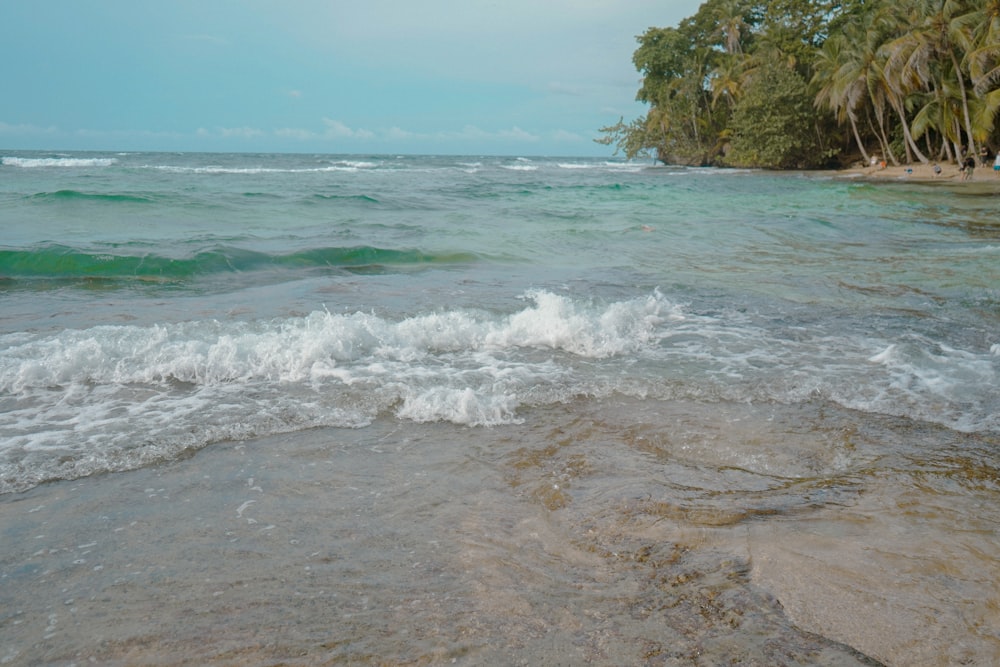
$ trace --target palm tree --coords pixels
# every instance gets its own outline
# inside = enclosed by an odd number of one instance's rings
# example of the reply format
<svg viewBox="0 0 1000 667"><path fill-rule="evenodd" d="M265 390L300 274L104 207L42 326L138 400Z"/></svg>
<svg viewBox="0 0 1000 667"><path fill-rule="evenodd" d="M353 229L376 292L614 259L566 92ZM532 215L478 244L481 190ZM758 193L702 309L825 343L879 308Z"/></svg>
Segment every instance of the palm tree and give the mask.
<svg viewBox="0 0 1000 667"><path fill-rule="evenodd" d="M712 93L711 103L714 109L720 99L726 99L730 111L742 94L743 81L745 74L745 57L730 54L726 54L719 58L719 63L710 74L710 86Z"/></svg>
<svg viewBox="0 0 1000 667"><path fill-rule="evenodd" d="M961 103L962 116L971 154L979 154L969 112L969 100L959 54L964 54L971 37L962 18L965 14L962 0L911 0L907 11L899 14L904 26L911 26L886 46L888 58L886 64L887 78L893 85L894 92L902 99L917 91L930 91L935 84L940 92L945 86L947 81L956 81Z"/></svg>
<svg viewBox="0 0 1000 667"><path fill-rule="evenodd" d="M865 88L863 80L854 74L849 51L844 34L838 34L826 40L817 55L812 83L820 87L814 104L819 108L825 107L834 113L837 122L842 124L845 119L849 121L853 137L865 163L869 163L871 159L860 136L857 125L857 106L862 103Z"/></svg>
<svg viewBox="0 0 1000 667"><path fill-rule="evenodd" d="M938 157L945 157L949 160L961 161L962 132L960 119L962 114L961 96L956 85L945 78L940 88L935 82L930 93L924 96L922 105L913 119L911 129L915 137L927 136L929 145L931 132L936 133L941 143Z"/></svg>
<svg viewBox="0 0 1000 667"><path fill-rule="evenodd" d="M860 13L854 20L846 21L842 24L842 32L831 35L825 42L817 64L819 68L813 82L820 86L820 97L817 102L826 105L841 116L845 115L852 124L856 142L866 156L856 127L859 111L865 113L872 131L880 143L882 154L894 164L899 164L891 148L886 128L886 109L889 104L891 88L886 80L882 47L895 24L883 5L877 5Z"/></svg>
<svg viewBox="0 0 1000 667"><path fill-rule="evenodd" d="M1000 0L986 0L958 19L971 35L970 48L966 58L976 94L982 96L1000 85Z"/></svg>
<svg viewBox="0 0 1000 667"><path fill-rule="evenodd" d="M739 0L721 0L713 7L713 17L716 23L716 35L722 37L722 45L726 54L743 54L742 41L742 34L751 27L746 23L745 16L746 10L743 3Z"/></svg>
<svg viewBox="0 0 1000 667"><path fill-rule="evenodd" d="M993 131L996 116L1000 108L1000 0L985 0L960 19L965 25L971 35L971 44L965 59L979 104L975 105L972 114L974 126L984 139Z"/></svg>

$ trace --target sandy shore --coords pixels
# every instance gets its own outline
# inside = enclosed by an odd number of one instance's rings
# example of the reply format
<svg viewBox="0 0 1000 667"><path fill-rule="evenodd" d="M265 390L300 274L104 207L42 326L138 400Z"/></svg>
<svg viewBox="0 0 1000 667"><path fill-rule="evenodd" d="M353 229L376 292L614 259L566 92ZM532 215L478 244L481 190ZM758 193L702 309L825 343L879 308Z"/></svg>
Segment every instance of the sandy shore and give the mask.
<svg viewBox="0 0 1000 667"><path fill-rule="evenodd" d="M957 164L943 162L935 163L942 169L938 175L934 170L934 163L925 164L918 163L907 165L880 167L855 167L833 172L839 176L853 178L861 178L875 180L892 180L905 181L961 183L963 174ZM968 182L994 182L1000 185L1000 175L991 165L986 167L977 166L974 171L972 177Z"/></svg>

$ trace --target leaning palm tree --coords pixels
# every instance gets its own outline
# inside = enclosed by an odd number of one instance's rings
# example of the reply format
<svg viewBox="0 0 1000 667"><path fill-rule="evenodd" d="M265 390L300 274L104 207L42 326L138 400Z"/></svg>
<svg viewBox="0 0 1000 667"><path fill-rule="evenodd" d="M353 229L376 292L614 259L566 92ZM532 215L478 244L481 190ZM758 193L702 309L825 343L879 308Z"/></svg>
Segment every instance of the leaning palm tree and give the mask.
<svg viewBox="0 0 1000 667"><path fill-rule="evenodd" d="M828 108L833 114L840 125L846 120L850 123L853 137L866 165L871 160L857 126L857 106L863 102L865 88L863 80L854 74L850 54L844 34L836 34L825 41L818 53L813 65L814 69L813 84L820 86L814 103L817 108Z"/></svg>
<svg viewBox="0 0 1000 667"><path fill-rule="evenodd" d="M949 82L956 82L960 98L963 123L971 154L978 154L969 108L969 99L963 69L960 62L971 41L971 35L963 18L966 14L964 0L912 0L906 6L908 10L900 15L901 20L910 27L885 47L887 52L887 80L893 83L894 90L903 98L912 93L931 90L935 86L942 90Z"/></svg>
<svg viewBox="0 0 1000 667"><path fill-rule="evenodd" d="M1000 86L1000 0L986 0L975 3L975 7L959 19L971 36L969 49L965 58L970 72L976 94L983 96Z"/></svg>
<svg viewBox="0 0 1000 667"><path fill-rule="evenodd" d="M890 96L891 88L886 80L882 45L892 36L896 23L885 5L877 4L872 8L866 8L852 20L841 23L841 31L830 36L820 52L819 76L812 82L820 87L820 104L825 104L837 113L842 113L851 123L860 148L861 141L856 125L860 113L864 113L873 134L878 139L882 153L892 164L899 164L888 139L887 122L887 110L892 107Z"/></svg>
<svg viewBox="0 0 1000 667"><path fill-rule="evenodd" d="M961 93L955 83L947 78L943 78L941 87L934 83L931 91L924 95L918 110L912 121L911 128L915 137L925 136L929 138L932 133L940 139L939 157L945 157L949 160L960 161L962 153L962 133L961 120L963 113L963 107Z"/></svg>
<svg viewBox="0 0 1000 667"><path fill-rule="evenodd" d="M970 100L970 111L973 129L984 144L994 131L995 121L1000 110L1000 89L994 89L982 95L974 97Z"/></svg>

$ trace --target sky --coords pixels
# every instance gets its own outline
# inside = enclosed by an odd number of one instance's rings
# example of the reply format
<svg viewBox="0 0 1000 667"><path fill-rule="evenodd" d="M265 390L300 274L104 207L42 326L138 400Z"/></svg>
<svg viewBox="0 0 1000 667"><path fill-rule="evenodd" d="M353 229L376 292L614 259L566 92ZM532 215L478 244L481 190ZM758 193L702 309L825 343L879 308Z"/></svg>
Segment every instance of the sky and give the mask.
<svg viewBox="0 0 1000 667"><path fill-rule="evenodd" d="M701 0L3 0L0 4L0 41L4 46L4 88L0 103L0 149L161 151L305 152L310 153L610 156L614 149L594 143L600 127L641 116L646 109L634 99L641 80L630 59L646 28L672 26L696 12Z"/></svg>

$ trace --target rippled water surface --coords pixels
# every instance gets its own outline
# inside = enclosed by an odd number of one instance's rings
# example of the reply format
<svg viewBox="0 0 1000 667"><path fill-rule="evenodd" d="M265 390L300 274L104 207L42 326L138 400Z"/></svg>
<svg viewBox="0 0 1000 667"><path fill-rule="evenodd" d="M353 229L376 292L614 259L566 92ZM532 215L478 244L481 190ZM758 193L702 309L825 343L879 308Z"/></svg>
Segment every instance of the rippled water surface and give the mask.
<svg viewBox="0 0 1000 667"><path fill-rule="evenodd" d="M1000 660L997 519L1000 424L1000 226L994 222L1000 184L857 183L829 177L681 169L599 160L546 158L9 153L0 167L0 303L0 623L4 664L527 664L991 664Z"/></svg>

